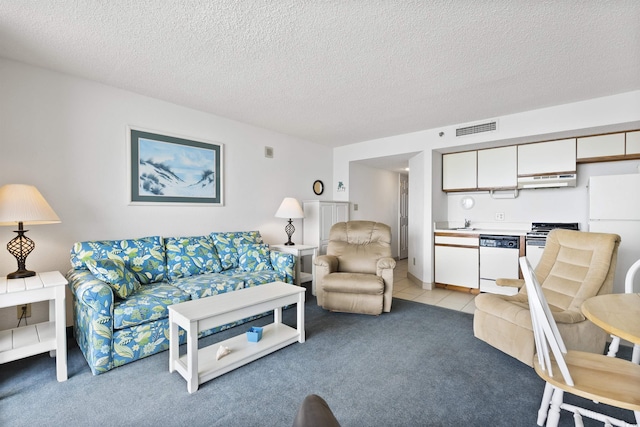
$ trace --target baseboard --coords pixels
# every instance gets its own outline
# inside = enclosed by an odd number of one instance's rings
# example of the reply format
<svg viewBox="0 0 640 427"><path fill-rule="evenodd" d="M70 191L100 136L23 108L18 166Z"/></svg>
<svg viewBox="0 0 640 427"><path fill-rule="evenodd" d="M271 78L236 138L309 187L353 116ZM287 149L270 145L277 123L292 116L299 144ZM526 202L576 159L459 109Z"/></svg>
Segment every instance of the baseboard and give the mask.
<svg viewBox="0 0 640 427"><path fill-rule="evenodd" d="M438 288L455 291L457 292L468 293L476 295L480 293L480 290L476 288L471 288L460 286L443 284L439 283L437 283L434 285Z"/></svg>
<svg viewBox="0 0 640 427"><path fill-rule="evenodd" d="M434 285L430 282L424 282L409 272L407 272L407 279L421 288L425 290L432 290Z"/></svg>

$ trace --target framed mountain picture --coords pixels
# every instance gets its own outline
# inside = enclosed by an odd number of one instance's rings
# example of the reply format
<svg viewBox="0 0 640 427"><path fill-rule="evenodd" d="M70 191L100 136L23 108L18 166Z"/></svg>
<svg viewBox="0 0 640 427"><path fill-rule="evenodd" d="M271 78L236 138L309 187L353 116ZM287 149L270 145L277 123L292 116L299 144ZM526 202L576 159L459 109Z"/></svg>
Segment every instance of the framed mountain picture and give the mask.
<svg viewBox="0 0 640 427"><path fill-rule="evenodd" d="M223 144L190 139L128 127L128 137L130 149L131 199L132 204L157 203L173 204L178 203L187 203L223 205L222 191L223 187Z"/></svg>

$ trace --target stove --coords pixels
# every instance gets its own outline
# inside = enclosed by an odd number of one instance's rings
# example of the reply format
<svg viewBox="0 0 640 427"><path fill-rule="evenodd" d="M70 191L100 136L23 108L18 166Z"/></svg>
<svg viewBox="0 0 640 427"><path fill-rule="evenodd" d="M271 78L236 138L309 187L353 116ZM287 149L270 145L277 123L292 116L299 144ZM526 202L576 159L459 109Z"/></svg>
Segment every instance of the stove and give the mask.
<svg viewBox="0 0 640 427"><path fill-rule="evenodd" d="M542 253L546 244L546 239L548 234L552 229L559 228L571 230L579 230L579 223L555 223L533 222L531 227L531 231L527 232L525 237L526 255L533 268L536 267L542 255Z"/></svg>
<svg viewBox="0 0 640 427"><path fill-rule="evenodd" d="M579 223L555 223L537 222L533 222L531 227L531 231L527 232L526 238L545 238L552 229L558 228L572 230L579 230Z"/></svg>

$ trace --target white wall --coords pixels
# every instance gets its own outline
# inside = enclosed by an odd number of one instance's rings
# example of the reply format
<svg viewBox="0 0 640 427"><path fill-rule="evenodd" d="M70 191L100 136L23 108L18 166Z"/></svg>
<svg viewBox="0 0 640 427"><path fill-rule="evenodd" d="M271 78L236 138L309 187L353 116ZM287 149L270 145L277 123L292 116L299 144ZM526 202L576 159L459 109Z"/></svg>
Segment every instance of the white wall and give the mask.
<svg viewBox="0 0 640 427"><path fill-rule="evenodd" d="M640 129L640 90L617 95L530 111L491 119L498 121L498 131L455 138L455 130L460 124L358 143L336 148L333 153L333 170L334 182L343 181L346 187L345 192L336 192L335 185L333 197L337 200L350 200L349 163L358 160L418 152L424 156L414 156L415 161L410 162L410 197L411 215L409 225L409 237L416 240L418 247L413 242L409 241L409 260L416 259L416 265L409 264L409 272L428 285L433 279L433 220L440 220L449 209L439 206L447 201L440 192L438 153L546 140L574 136L588 135L603 132L636 129ZM561 197L558 204L553 205L558 212L573 211L572 199ZM413 200L416 195L419 199L420 206ZM424 215L421 220L416 219L416 214ZM415 170L420 176L412 177Z"/></svg>
<svg viewBox="0 0 640 427"><path fill-rule="evenodd" d="M351 163L350 168L350 203L350 220L366 220L379 222L389 225L392 231L392 257L398 257L399 231L399 174L394 172L370 167L356 163ZM354 210L357 203L358 211Z"/></svg>
<svg viewBox="0 0 640 427"><path fill-rule="evenodd" d="M0 184L21 183L36 185L62 220L62 224L31 226L28 235L36 242L36 248L27 260L27 267L36 271L59 270L65 274L69 268L69 250L74 242L92 239L134 238L149 235L177 236L206 234L212 231L260 230L268 243L282 243L286 238L284 231L285 221L273 217L284 196L296 197L300 200L315 198L311 184L318 178L332 188L332 149L299 139L103 85L0 58ZM129 206L126 129L128 125L224 144L224 206ZM0 252L0 275L16 270L16 260L3 248ZM16 309L0 309L0 329L16 324ZM14 235L11 227L0 227L0 243L3 247ZM47 315L43 304L33 308L33 322ZM274 147L274 159L264 157L264 146ZM295 227L302 231L302 223L296 219ZM332 198L328 190L323 197Z"/></svg>

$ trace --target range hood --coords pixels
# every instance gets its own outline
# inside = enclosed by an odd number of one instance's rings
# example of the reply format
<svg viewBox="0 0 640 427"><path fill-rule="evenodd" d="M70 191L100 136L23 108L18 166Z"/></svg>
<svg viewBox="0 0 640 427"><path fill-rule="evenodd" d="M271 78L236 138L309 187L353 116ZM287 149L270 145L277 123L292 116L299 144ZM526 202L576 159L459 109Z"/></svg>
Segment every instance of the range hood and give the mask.
<svg viewBox="0 0 640 427"><path fill-rule="evenodd" d="M521 177L518 177L517 182L517 188L520 189L545 188L570 187L576 187L576 173L571 173L569 174L541 175Z"/></svg>

